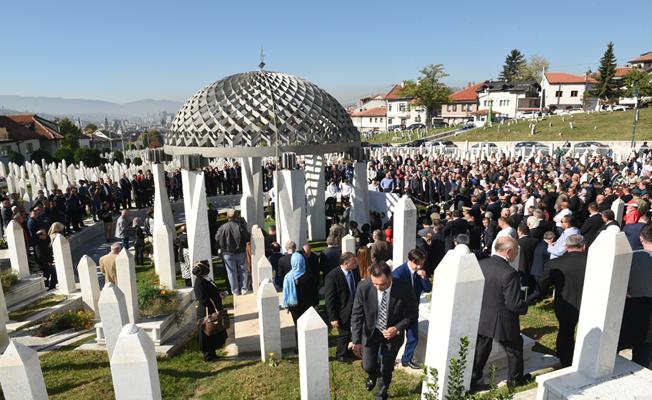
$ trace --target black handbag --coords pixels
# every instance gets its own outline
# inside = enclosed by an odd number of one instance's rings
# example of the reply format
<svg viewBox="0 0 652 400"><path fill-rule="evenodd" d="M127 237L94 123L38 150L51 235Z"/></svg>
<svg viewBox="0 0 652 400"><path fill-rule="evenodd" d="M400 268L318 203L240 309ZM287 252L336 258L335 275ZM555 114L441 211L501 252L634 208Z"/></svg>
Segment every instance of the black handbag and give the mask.
<svg viewBox="0 0 652 400"><path fill-rule="evenodd" d="M230 321L227 310L218 310L213 300L211 298L210 300L213 304L215 311L214 313L208 314L208 307L205 307L206 311L206 315L201 322L203 326L202 331L207 336L212 336L219 333L226 331L230 326Z"/></svg>

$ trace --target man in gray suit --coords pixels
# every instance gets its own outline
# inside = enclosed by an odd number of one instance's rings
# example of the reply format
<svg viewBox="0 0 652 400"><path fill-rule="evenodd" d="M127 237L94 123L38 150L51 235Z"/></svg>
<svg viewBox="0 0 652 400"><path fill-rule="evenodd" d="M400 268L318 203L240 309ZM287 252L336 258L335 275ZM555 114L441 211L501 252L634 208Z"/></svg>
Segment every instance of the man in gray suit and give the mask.
<svg viewBox="0 0 652 400"><path fill-rule="evenodd" d="M418 305L412 288L397 280L392 280L392 270L385 262L373 264L370 269L370 279L363 280L358 286L354 301L351 320L353 351L357 356L362 358L362 365L368 376L366 387L368 391L373 390L379 377L381 378L375 399L387 399L388 388L391 382L394 365L398 352L404 342L406 329L418 316Z"/></svg>

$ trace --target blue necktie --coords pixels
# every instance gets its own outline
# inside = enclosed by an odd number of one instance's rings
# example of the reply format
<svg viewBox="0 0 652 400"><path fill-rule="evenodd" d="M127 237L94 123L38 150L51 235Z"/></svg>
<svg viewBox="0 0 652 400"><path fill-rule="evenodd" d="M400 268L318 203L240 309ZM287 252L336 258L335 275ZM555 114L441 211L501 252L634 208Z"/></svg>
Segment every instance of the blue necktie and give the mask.
<svg viewBox="0 0 652 400"><path fill-rule="evenodd" d="M352 296L355 295L355 283L351 271L348 271L347 274L347 282Z"/></svg>

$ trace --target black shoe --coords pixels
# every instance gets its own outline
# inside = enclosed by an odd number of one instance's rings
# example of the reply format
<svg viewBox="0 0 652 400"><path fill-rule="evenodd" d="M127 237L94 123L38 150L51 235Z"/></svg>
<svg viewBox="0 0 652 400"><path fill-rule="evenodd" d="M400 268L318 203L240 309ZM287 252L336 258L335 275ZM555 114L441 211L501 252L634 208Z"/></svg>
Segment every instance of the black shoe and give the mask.
<svg viewBox="0 0 652 400"><path fill-rule="evenodd" d="M376 385L376 382L377 380L378 379L369 377L366 381L366 390L368 391L372 391Z"/></svg>
<svg viewBox="0 0 652 400"><path fill-rule="evenodd" d="M422 367L412 361L408 361L410 362L402 362L401 365L406 368L412 368L410 369L420 370L421 368Z"/></svg>
<svg viewBox="0 0 652 400"><path fill-rule="evenodd" d="M491 385L484 383L471 383L469 392L471 393L475 393L485 391L487 391L491 389Z"/></svg>
<svg viewBox="0 0 652 400"><path fill-rule="evenodd" d="M213 354L209 355L204 355L203 357L203 361L206 362L212 362L217 360L218 359L217 355Z"/></svg>
<svg viewBox="0 0 652 400"><path fill-rule="evenodd" d="M521 377L510 380L507 381L507 385L510 389L511 388L525 384L532 380L532 376L528 373L521 376Z"/></svg>
<svg viewBox="0 0 652 400"><path fill-rule="evenodd" d="M355 360L353 358L346 356L339 356L341 357L337 357L337 361L343 363L351 363Z"/></svg>

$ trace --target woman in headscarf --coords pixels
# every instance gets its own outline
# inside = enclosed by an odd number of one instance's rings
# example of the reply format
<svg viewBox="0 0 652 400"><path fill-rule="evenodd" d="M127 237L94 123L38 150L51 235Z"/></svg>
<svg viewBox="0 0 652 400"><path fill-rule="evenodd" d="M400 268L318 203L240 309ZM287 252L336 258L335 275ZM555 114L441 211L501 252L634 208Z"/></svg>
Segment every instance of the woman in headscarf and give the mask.
<svg viewBox="0 0 652 400"><path fill-rule="evenodd" d="M50 241L53 241L58 233L62 234L63 235L64 234L65 226L60 222L54 222L50 227L48 233L49 239L50 237Z"/></svg>
<svg viewBox="0 0 652 400"><path fill-rule="evenodd" d="M311 307L314 294L318 289L317 284L313 279L310 274L306 274L306 264L304 256L298 252L294 252L291 257L291 270L285 275L283 283L283 300L282 305L291 313L295 326L299 317L309 308Z"/></svg>
<svg viewBox="0 0 652 400"><path fill-rule="evenodd" d="M207 261L201 261L194 264L192 270L195 280L193 288L197 303L197 311L196 315L198 320L203 320L206 316L223 309L222 301L219 290L215 284L208 276L210 269ZM224 345L227 337L227 332L223 331L210 336L205 335L202 324L198 324L198 330L197 334L199 347L203 354L203 360L209 362L217 360L216 350Z"/></svg>

